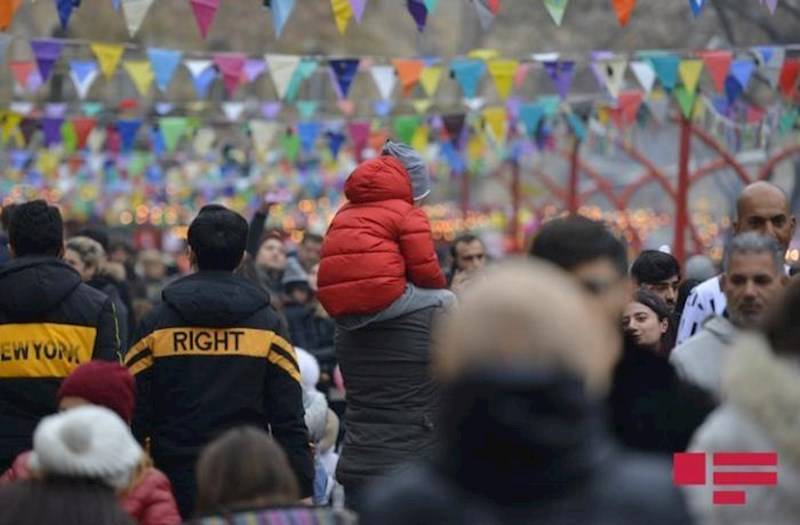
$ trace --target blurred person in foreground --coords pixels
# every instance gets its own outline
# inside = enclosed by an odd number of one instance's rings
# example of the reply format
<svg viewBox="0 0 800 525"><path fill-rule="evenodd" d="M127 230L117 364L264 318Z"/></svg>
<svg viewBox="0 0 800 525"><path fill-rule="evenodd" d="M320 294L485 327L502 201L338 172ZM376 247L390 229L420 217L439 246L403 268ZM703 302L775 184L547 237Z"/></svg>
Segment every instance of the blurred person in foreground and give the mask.
<svg viewBox="0 0 800 525"><path fill-rule="evenodd" d="M622 451L606 432L602 416L602 398L610 384L612 369L619 353L618 339L601 311L594 309L572 279L547 263L529 261L506 264L489 271L487 278L465 291L458 309L446 320L439 336L434 368L445 389L439 429L443 444L434 460L408 472L388 477L371 494L362 517L363 524L426 523L454 524L471 523L522 523L669 524L689 522L685 507L671 480L669 463L657 458ZM575 319L580 319L580 330L575 330Z"/></svg>
<svg viewBox="0 0 800 525"><path fill-rule="evenodd" d="M17 205L15 204L9 204L2 206L0 213L0 266L6 263L11 257L8 242L8 234L11 216Z"/></svg>
<svg viewBox="0 0 800 525"><path fill-rule="evenodd" d="M734 236L749 232L755 232L774 239L781 248L781 254L785 255L794 236L797 220L791 213L789 198L781 188L769 182L759 181L744 188L737 201L736 208L737 217L734 223ZM676 341L679 345L701 331L707 320L715 316L723 316L727 305L727 299L722 287L722 276L718 275L705 281L694 289L687 300L681 319ZM784 273L789 274L789 268L785 266Z"/></svg>
<svg viewBox="0 0 800 525"><path fill-rule="evenodd" d="M692 439L690 451L711 454L718 452L775 452L778 460L777 468L750 468L746 470L777 471L777 486L747 486L746 505L728 506L713 505L713 487L709 485L684 488L693 514L701 525L721 524L740 525L759 523L775 525L788 525L797 523L800 512L800 434L797 418L800 413L800 280L789 285L784 299L772 309L761 334L750 332L741 336L731 350L723 372L722 393L725 403L710 416Z"/></svg>
<svg viewBox="0 0 800 525"><path fill-rule="evenodd" d="M56 411L55 398L61 381L82 363L95 359L113 361L120 359L118 324L112 302L106 295L83 283L80 274L62 260L64 252L63 225L60 211L41 199L18 205L11 218L9 235L12 258L0 271L0 471L4 471L19 453L31 449L31 436L41 418Z"/></svg>
<svg viewBox="0 0 800 525"><path fill-rule="evenodd" d="M719 396L721 392L722 370L732 344L742 330L759 330L769 309L779 300L788 281L784 268L784 250L773 238L753 232L748 232L735 237L727 247L724 262L724 271L719 281L726 298L726 309L723 313L708 320L701 331L674 349L669 360L683 378Z"/></svg>
<svg viewBox="0 0 800 525"><path fill-rule="evenodd" d="M217 435L232 427L250 424L269 430L285 449L299 481L302 497L311 497L314 472L307 430L304 423L300 374L294 349L282 333L277 315L262 290L246 279L233 273L244 256L248 225L242 216L220 205L203 206L189 227L188 238L192 261L198 272L177 280L164 289L162 302L142 322L124 362L136 379L139 396L132 429L143 443L148 437L155 462L170 478L182 516L187 519L194 507L195 481L194 465L202 447Z"/></svg>

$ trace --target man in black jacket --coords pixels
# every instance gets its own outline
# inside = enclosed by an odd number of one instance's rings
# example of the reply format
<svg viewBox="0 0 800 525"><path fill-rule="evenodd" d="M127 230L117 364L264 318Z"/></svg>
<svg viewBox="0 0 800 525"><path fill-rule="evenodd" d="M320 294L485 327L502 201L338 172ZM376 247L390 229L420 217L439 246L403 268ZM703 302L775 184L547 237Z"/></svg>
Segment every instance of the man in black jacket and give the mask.
<svg viewBox="0 0 800 525"><path fill-rule="evenodd" d="M120 360L117 325L112 303L106 295L82 283L79 273L60 260L63 253L63 225L59 210L41 199L17 206L9 224L9 246L13 258L0 270L0 469L5 470L19 452L30 449L33 431L41 418L56 411L56 392L62 380L80 364L93 359Z"/></svg>
<svg viewBox="0 0 800 525"><path fill-rule="evenodd" d="M189 227L188 238L193 263L199 271L167 286L163 293L163 301L142 322L124 361L137 380L138 401L133 424L134 433L141 439L150 438L151 452L156 464L170 477L181 514L187 519L193 510L195 488L194 465L202 447L219 434L233 427L247 424L270 430L286 451L305 497L312 495L313 466L304 415L298 365L294 349L279 332L279 320L266 295L254 284L232 273L244 255L248 225L241 216L221 206L210 205L203 208Z"/></svg>

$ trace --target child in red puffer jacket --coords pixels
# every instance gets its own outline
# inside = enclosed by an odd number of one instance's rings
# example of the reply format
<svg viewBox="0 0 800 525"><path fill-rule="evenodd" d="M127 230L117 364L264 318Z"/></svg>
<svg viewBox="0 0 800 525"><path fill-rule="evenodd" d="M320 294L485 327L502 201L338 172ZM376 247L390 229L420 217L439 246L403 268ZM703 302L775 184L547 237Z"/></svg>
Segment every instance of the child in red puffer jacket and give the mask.
<svg viewBox="0 0 800 525"><path fill-rule="evenodd" d="M62 383L57 394L59 410L65 410L87 404L103 406L115 412L125 421L130 423L135 405L135 390L133 378L128 370L117 363L101 361L91 361L76 368ZM172 491L170 481L161 471L153 467L149 456L141 464L130 486L120 494L120 505L140 525L176 525L182 522ZM11 466L0 478L0 485L35 477L28 463L31 451L19 455Z"/></svg>
<svg viewBox="0 0 800 525"><path fill-rule="evenodd" d="M323 307L343 328L356 329L374 322L389 320L428 307L448 307L455 302L455 296L446 289L446 281L434 250L429 222L424 212L415 205L430 193L430 178L423 160L414 150L403 144L387 142L381 156L367 161L358 166L345 183L345 194L349 202L338 211L331 224L322 247L318 278L318 297Z"/></svg>

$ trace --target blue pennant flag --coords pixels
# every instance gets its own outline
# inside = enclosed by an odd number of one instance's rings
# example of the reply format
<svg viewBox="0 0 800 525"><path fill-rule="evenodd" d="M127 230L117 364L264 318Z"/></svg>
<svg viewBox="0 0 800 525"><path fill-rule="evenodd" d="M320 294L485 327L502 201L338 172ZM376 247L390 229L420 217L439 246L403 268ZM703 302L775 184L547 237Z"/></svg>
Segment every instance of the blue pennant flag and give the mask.
<svg viewBox="0 0 800 525"><path fill-rule="evenodd" d="M702 10L704 6L705 2L705 0L689 0L689 3L694 16L697 17Z"/></svg>
<svg viewBox="0 0 800 525"><path fill-rule="evenodd" d="M678 79L678 74L680 59L677 55L669 53L667 54L651 56L650 59L651 63L656 74L664 89L671 92L676 86Z"/></svg>
<svg viewBox="0 0 800 525"><path fill-rule="evenodd" d="M461 87L465 98L475 98L482 78L486 69L484 61L475 59L455 59L451 65L451 70L453 75Z"/></svg>
<svg viewBox="0 0 800 525"><path fill-rule="evenodd" d="M284 27L295 6L295 0L272 0L271 5L271 9L274 33L277 39L280 39Z"/></svg>
<svg viewBox="0 0 800 525"><path fill-rule="evenodd" d="M526 133L530 136L535 136L538 130L540 122L544 116L545 112L541 105L537 103L529 103L520 105L518 117L525 127Z"/></svg>
<svg viewBox="0 0 800 525"><path fill-rule="evenodd" d="M342 99L347 97L352 83L358 71L360 60L358 59L334 59L330 61L330 65L342 94Z"/></svg>
<svg viewBox="0 0 800 525"><path fill-rule="evenodd" d="M160 90L163 92L167 91L170 83L182 58L182 52L174 50L158 48L149 48L147 51L156 82Z"/></svg>
<svg viewBox="0 0 800 525"><path fill-rule="evenodd" d="M66 29L72 13L73 8L76 6L75 0L55 0L56 7L58 12L60 22L63 29Z"/></svg>
<svg viewBox="0 0 800 525"><path fill-rule="evenodd" d="M748 85L755 68L755 65L753 61L748 59L736 60L731 67L731 76L735 78L742 88L742 89L746 89Z"/></svg>
<svg viewBox="0 0 800 525"><path fill-rule="evenodd" d="M342 146L346 140L345 134L338 132L330 132L326 133L329 149L334 159L337 159L339 153Z"/></svg>
<svg viewBox="0 0 800 525"><path fill-rule="evenodd" d="M389 115L393 108L393 102L390 100L375 100L373 103L373 110L377 116L381 117L385 117Z"/></svg>
<svg viewBox="0 0 800 525"><path fill-rule="evenodd" d="M142 120L118 120L116 123L116 128L120 136L122 151L126 152L132 150L134 145L137 133L142 123Z"/></svg>
<svg viewBox="0 0 800 525"><path fill-rule="evenodd" d="M311 121L307 122L299 122L297 128L302 148L304 152L308 152L313 151L315 143L321 131L321 126L319 122L315 121Z"/></svg>

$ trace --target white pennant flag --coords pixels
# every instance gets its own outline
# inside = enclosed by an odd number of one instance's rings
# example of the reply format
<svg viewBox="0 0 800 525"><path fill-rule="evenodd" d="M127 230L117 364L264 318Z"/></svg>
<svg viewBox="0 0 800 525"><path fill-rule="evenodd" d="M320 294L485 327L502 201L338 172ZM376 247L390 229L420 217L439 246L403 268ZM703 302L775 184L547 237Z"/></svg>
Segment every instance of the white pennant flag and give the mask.
<svg viewBox="0 0 800 525"><path fill-rule="evenodd" d="M264 154L268 151L274 138L282 126L280 123L271 121L261 120L250 120L249 125L254 145L257 152Z"/></svg>
<svg viewBox="0 0 800 525"><path fill-rule="evenodd" d="M245 102L239 102L229 101L222 104L223 111L229 121L234 122L238 121L242 114L245 108Z"/></svg>
<svg viewBox="0 0 800 525"><path fill-rule="evenodd" d="M485 99L482 97L478 97L474 98L467 98L463 99L463 104L473 111L478 111L484 107L485 103Z"/></svg>
<svg viewBox="0 0 800 525"><path fill-rule="evenodd" d="M213 128L203 128L199 129L193 141L193 147L196 153L203 156L209 153L213 146L216 136Z"/></svg>
<svg viewBox="0 0 800 525"><path fill-rule="evenodd" d="M290 83L297 67L301 60L301 56L289 55L282 55L266 54L265 60L273 80L279 99L284 99Z"/></svg>
<svg viewBox="0 0 800 525"><path fill-rule="evenodd" d="M212 66L213 62L210 60L185 60L184 63L191 74L192 78L195 78L202 73L207 69Z"/></svg>
<svg viewBox="0 0 800 525"><path fill-rule="evenodd" d="M652 90L656 79L655 71L649 61L636 61L629 64L634 73L638 81L648 95Z"/></svg>
<svg viewBox="0 0 800 525"><path fill-rule="evenodd" d="M622 58L617 58L598 62L597 67L599 68L606 87L613 98L617 98L623 86L625 73L628 63L626 59Z"/></svg>
<svg viewBox="0 0 800 525"><path fill-rule="evenodd" d="M29 115L34 108L34 104L30 102L15 101L9 104L9 109L13 112L25 116Z"/></svg>
<svg viewBox="0 0 800 525"><path fill-rule="evenodd" d="M397 80L394 66L382 65L371 67L371 74L381 96L385 100L390 100Z"/></svg>
<svg viewBox="0 0 800 525"><path fill-rule="evenodd" d="M122 6L128 30L131 37L135 36L141 26L144 19L154 0L122 0Z"/></svg>

